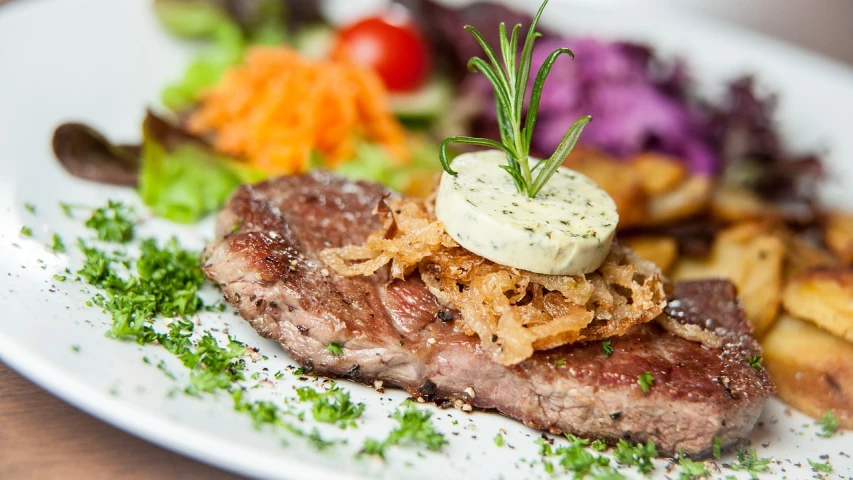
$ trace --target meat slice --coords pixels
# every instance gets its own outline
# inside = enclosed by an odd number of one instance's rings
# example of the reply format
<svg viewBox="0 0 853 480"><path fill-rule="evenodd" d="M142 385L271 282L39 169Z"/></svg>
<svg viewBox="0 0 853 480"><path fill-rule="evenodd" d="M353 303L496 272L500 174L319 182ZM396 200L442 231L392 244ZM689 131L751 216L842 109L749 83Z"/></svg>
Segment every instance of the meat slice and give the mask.
<svg viewBox="0 0 853 480"><path fill-rule="evenodd" d="M736 300L734 287L726 281L702 281L677 284L667 312L673 323L697 325L714 332L721 348L710 348L665 331L655 323L637 326L626 335L611 340L613 355L605 355L600 342L567 346L538 353L516 366L503 366L488 359L477 338L460 333L452 325L459 313L443 310L418 278L390 281L384 269L370 277L338 277L316 258L321 249L359 243L380 226L372 211L381 198L390 193L377 184L347 181L325 172L285 177L238 189L219 216L215 238L204 252L204 271L221 286L226 298L261 335L281 343L286 351L304 367L317 374L405 388L414 397L497 410L534 428L614 441L620 438L654 442L663 455L681 450L691 455L708 455L715 435L727 446L750 432L773 388L766 373L747 364L760 350ZM643 393L637 378L646 371L655 377L649 393ZM343 346L343 355L333 355L327 348L332 341Z"/></svg>

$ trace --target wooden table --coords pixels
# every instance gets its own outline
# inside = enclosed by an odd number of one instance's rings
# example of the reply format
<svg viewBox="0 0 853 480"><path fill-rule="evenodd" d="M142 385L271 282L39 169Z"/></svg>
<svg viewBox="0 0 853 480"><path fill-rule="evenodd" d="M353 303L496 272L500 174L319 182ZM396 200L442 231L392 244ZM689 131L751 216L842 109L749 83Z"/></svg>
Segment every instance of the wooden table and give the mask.
<svg viewBox="0 0 853 480"><path fill-rule="evenodd" d="M237 476L194 461L161 448L123 432L63 402L0 363L0 479L145 479L158 478L191 479L239 479Z"/></svg>

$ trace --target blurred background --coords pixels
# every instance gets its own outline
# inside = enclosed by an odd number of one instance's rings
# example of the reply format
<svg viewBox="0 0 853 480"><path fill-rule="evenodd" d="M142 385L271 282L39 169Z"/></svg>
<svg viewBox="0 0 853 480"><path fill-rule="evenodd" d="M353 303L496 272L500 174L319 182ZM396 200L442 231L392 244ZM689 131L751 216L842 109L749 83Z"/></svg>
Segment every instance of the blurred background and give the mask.
<svg viewBox="0 0 853 480"><path fill-rule="evenodd" d="M853 63L853 0L821 0L815 1L793 0L644 0L640 2L628 0L573 0L579 4L611 5L615 8L636 8L639 3L646 9L656 9L691 12L749 28L823 54L849 64ZM388 2L384 0L321 0L328 15L334 18L340 10L340 4L364 4L364 9L379 8ZM538 3L538 0L503 0L504 4ZM460 0L448 0L441 3L460 4Z"/></svg>

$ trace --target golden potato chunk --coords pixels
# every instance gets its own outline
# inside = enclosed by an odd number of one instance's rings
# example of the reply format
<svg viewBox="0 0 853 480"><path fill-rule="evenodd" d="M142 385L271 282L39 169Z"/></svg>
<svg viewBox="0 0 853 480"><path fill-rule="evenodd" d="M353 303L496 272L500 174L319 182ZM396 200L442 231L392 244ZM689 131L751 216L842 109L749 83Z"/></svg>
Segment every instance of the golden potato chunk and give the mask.
<svg viewBox="0 0 853 480"><path fill-rule="evenodd" d="M647 214L648 198L636 173L623 162L603 153L587 149L576 149L567 159L564 165L585 175L594 181L613 198L620 216L619 227L622 228L644 224Z"/></svg>
<svg viewBox="0 0 853 480"><path fill-rule="evenodd" d="M714 191L710 201L710 210L713 217L724 222L739 222L757 219L768 213L769 208L761 198L753 192L743 187L728 185L720 185Z"/></svg>
<svg viewBox="0 0 853 480"><path fill-rule="evenodd" d="M662 271L667 272L670 270L676 259L678 252L678 245L674 238L667 236L636 236L623 239L620 239L620 243L629 247L640 257L656 264Z"/></svg>
<svg viewBox="0 0 853 480"><path fill-rule="evenodd" d="M805 270L793 276L786 286L783 293L783 305L788 312L799 318L813 322L818 326L853 343L853 269L846 267L820 267L809 270Z"/></svg>
<svg viewBox="0 0 853 480"><path fill-rule="evenodd" d="M689 177L672 190L662 194L650 197L646 225L660 225L691 217L706 209L710 196L713 183L711 178L704 176L699 175Z"/></svg>
<svg viewBox="0 0 853 480"><path fill-rule="evenodd" d="M673 279L693 279L713 277L727 278L735 284L742 300L748 321L752 324L756 335L761 335L775 319L779 308L785 246L781 239L772 233L767 233L767 227L762 224L747 223L730 228L720 233L714 242L711 253L707 259L695 259L684 257L677 262L672 274Z"/></svg>
<svg viewBox="0 0 853 480"><path fill-rule="evenodd" d="M632 169L636 174L645 192L651 195L658 195L666 193L674 189L684 180L687 175L687 171L683 163L678 159L657 153L649 152L637 156L633 158L630 164Z"/></svg>
<svg viewBox="0 0 853 480"><path fill-rule="evenodd" d="M853 428L853 344L832 335L805 321L783 314L762 340L765 367L776 385L779 397L788 404L815 418L821 417L826 411L832 410L842 428Z"/></svg>
<svg viewBox="0 0 853 480"><path fill-rule="evenodd" d="M837 212L833 212L827 217L824 231L826 242L830 249L846 264L853 264L853 214Z"/></svg>

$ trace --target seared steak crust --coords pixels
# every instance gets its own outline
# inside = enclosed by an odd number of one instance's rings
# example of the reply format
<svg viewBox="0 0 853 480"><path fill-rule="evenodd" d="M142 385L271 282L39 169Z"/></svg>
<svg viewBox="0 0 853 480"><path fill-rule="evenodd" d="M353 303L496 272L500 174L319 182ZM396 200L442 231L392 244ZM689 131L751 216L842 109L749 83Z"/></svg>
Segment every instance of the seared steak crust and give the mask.
<svg viewBox="0 0 853 480"><path fill-rule="evenodd" d="M572 345L538 353L518 365L507 367L494 362L483 352L478 339L456 331L452 321L459 313L443 310L418 278L390 281L384 270L370 277L338 277L316 258L321 249L363 242L369 233L381 226L372 209L388 192L377 184L347 181L326 172L281 178L238 189L218 218L216 237L205 250L204 271L221 286L226 297L262 336L278 341L294 359L317 374L348 378L370 384L376 380L405 389L417 398L463 402L477 408L495 409L538 429L611 440L653 441L664 455L682 450L691 455L707 455L717 435L726 446L749 433L773 387L765 372L748 366L748 360L760 350L743 318L732 284L724 281L703 281L677 284L667 312L676 322L693 324L715 331L723 340L721 349L712 349L667 332L653 323L638 326L622 337L612 338L613 355L605 356L600 343ZM642 393L637 377L647 371L656 379L649 393ZM333 355L326 349L331 341L343 346L343 355Z"/></svg>

